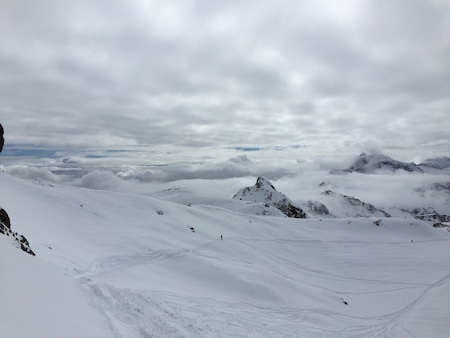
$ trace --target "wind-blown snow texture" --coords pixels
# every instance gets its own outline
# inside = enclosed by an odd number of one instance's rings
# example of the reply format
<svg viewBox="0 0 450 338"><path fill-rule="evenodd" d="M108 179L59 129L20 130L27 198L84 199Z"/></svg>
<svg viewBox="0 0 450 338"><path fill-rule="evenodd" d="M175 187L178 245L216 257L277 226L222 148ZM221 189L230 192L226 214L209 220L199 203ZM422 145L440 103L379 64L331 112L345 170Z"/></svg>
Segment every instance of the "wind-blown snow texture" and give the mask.
<svg viewBox="0 0 450 338"><path fill-rule="evenodd" d="M450 312L448 301L450 294L450 234L422 221L409 218L370 217L330 219L298 219L283 217L251 215L241 201L228 201L197 196L182 189L165 191L151 197L53 185L43 185L21 180L0 171L0 203L8 212L18 232L26 234L37 256L32 257L11 246L4 236L0 236L1 272L0 337L421 337L448 337Z"/></svg>

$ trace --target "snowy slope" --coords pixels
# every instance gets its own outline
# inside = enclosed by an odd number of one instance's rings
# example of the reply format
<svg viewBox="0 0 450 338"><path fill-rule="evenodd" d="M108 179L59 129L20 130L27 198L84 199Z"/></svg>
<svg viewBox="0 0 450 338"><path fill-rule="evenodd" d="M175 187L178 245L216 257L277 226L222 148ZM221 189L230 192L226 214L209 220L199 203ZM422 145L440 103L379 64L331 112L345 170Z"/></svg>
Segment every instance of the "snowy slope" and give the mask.
<svg viewBox="0 0 450 338"><path fill-rule="evenodd" d="M83 323L81 337L357 337L404 337L415 336L446 337L450 329L450 309L444 300L450 296L449 233L435 229L423 221L399 218L382 218L378 227L373 223L380 218L298 219L243 214L215 205L184 205L153 197L91 190L64 186L35 184L0 173L0 205L10 214L12 227L27 237L36 257L29 256L14 247L6 240L0 240L1 263L2 279L15 295L27 294L28 311L13 311L18 306L12 293L2 290L0 336L9 337L13 327L21 327L12 337L37 337L66 336L66 330L76 331L74 326ZM62 320L55 321L54 313L64 308Z"/></svg>
<svg viewBox="0 0 450 338"><path fill-rule="evenodd" d="M149 195L157 198L189 206L195 205L212 206L250 215L264 215L282 217L286 217L286 215L275 207L264 202L244 201L233 199L228 199L222 198L201 196L186 188L177 187Z"/></svg>
<svg viewBox="0 0 450 338"><path fill-rule="evenodd" d="M345 195L334 192L330 190L325 190L322 194L323 201L328 205L331 210L331 212L339 217L391 217L388 213L381 209L380 209L369 203L364 202L352 196Z"/></svg>
<svg viewBox="0 0 450 338"><path fill-rule="evenodd" d="M0 236L0 265L1 277L0 300L0 337L106 337L110 336L110 331L102 315L91 306L89 298L84 295L82 291L69 273L63 269L26 254L12 245L6 236Z"/></svg>

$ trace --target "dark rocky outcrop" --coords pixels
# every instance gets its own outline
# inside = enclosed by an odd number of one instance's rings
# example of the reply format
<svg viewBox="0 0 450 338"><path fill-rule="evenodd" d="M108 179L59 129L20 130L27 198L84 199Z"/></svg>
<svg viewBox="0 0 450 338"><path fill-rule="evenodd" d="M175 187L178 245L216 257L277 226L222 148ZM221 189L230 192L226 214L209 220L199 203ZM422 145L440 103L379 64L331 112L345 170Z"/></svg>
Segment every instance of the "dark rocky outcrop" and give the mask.
<svg viewBox="0 0 450 338"><path fill-rule="evenodd" d="M4 136L4 130L2 125L0 123L0 152L2 151L4 143L4 139L3 134Z"/></svg>
<svg viewBox="0 0 450 338"><path fill-rule="evenodd" d="M449 233L450 231L450 226L446 224L440 223L434 223L433 226L435 228L446 229Z"/></svg>
<svg viewBox="0 0 450 338"><path fill-rule="evenodd" d="M323 203L317 201L309 200L308 200L306 205L308 209L308 212L314 215L319 216L331 217L333 216L328 209Z"/></svg>
<svg viewBox="0 0 450 338"><path fill-rule="evenodd" d="M293 218L306 218L306 215L301 208L297 206L286 196L280 192L278 192L272 184L265 177L259 177L254 186L244 188L234 195L233 199L256 202L257 203L263 203L275 207L287 216Z"/></svg>
<svg viewBox="0 0 450 338"><path fill-rule="evenodd" d="M301 208L295 206L286 198L274 204L275 207L282 212L287 216L293 218L306 218L306 215Z"/></svg>
<svg viewBox="0 0 450 338"><path fill-rule="evenodd" d="M32 250L28 241L24 236L12 231L11 228L10 220L8 215L4 209L0 209L0 233L9 237L13 240L13 244L27 253L36 256Z"/></svg>
<svg viewBox="0 0 450 338"><path fill-rule="evenodd" d="M2 223L6 228L11 229L11 227L10 220L8 215L4 209L0 208L0 223Z"/></svg>

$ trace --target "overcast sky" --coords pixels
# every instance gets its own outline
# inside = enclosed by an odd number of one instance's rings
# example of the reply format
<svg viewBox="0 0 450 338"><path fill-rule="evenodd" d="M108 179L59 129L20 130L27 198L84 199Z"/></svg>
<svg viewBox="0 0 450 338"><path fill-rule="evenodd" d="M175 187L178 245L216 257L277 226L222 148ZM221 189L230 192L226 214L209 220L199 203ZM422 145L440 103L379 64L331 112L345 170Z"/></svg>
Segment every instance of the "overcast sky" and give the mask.
<svg viewBox="0 0 450 338"><path fill-rule="evenodd" d="M366 143L389 149L408 149L430 155L450 154L450 1L415 0L331 1L184 1L0 0L0 120L5 130L6 144L78 148L118 149L133 147L174 149L183 146L208 148L288 146L292 149L319 149L332 153Z"/></svg>

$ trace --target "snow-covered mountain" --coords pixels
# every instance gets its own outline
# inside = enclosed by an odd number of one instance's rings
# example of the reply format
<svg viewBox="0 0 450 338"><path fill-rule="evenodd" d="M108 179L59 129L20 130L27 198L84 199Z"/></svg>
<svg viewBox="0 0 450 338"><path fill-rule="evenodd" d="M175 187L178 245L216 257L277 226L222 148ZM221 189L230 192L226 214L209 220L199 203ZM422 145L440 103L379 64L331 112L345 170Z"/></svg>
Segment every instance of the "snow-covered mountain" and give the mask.
<svg viewBox="0 0 450 338"><path fill-rule="evenodd" d="M257 185L261 185L259 188L255 186L242 189L231 199L209 197L201 196L189 189L180 187L172 188L156 193L149 194L150 196L169 201L178 203L189 206L195 205L212 206L227 209L231 211L251 215L258 215L280 217L288 217L285 213L277 207L277 203L273 204L274 195L277 201L285 203L284 210L289 210L289 203L295 208L299 209L296 214L300 215L305 213L309 217L334 217L323 203L312 200L291 202L284 194L277 191L271 182L264 178L257 178ZM246 194L243 198L239 197L241 193ZM255 193L250 193L253 189Z"/></svg>
<svg viewBox="0 0 450 338"><path fill-rule="evenodd" d="M306 218L306 215L300 207L294 205L294 203L286 196L282 193L277 191L273 185L265 177L258 177L258 178L254 186L244 188L237 192L233 197L234 200L247 201L254 203L264 204L267 209L272 206L279 210L287 216L294 218Z"/></svg>
<svg viewBox="0 0 450 338"><path fill-rule="evenodd" d="M403 170L407 172L416 172L423 173L432 170L446 170L445 173L450 173L447 169L450 169L450 157L445 157L431 158L426 160L419 164L412 162L404 162L392 159L391 157L381 154L369 155L365 153L361 153L347 169L332 169L331 174L338 174L355 172L360 173L371 174L382 171L394 172L398 170Z"/></svg>
<svg viewBox="0 0 450 338"><path fill-rule="evenodd" d="M373 173L379 170L385 170L389 171L404 170L408 172L418 172L423 173L424 171L421 167L412 162L408 163L395 160L388 156L380 154L376 155L368 155L362 152L349 168L342 170L336 169L332 170L333 174L356 172L361 173Z"/></svg>
<svg viewBox="0 0 450 338"><path fill-rule="evenodd" d="M373 204L364 202L359 199L352 196L345 195L338 193L336 193L330 190L327 190L322 193L327 205L331 208L333 214L337 215L339 217L354 217L352 218L361 217L391 217L391 215L385 211L381 209L374 206Z"/></svg>
<svg viewBox="0 0 450 338"><path fill-rule="evenodd" d="M258 216L230 210L235 206L251 203L254 197L267 198L267 191L273 196L267 203L284 199L267 180L259 180L259 187L240 192L240 197L227 204L225 199L209 199L182 188L170 190L149 196L92 190L67 186L38 184L0 172L0 205L7 210L13 230L26 235L36 256L31 256L16 248L6 236L0 234L0 281L0 337L278 337L447 337L450 330L448 299L450 295L449 249L450 233L417 219L399 217L321 218L300 219L285 217Z"/></svg>
<svg viewBox="0 0 450 338"><path fill-rule="evenodd" d="M437 169L443 169L450 168L450 158L448 157L437 157L439 158L434 158L428 159L421 163L419 166L424 167L429 167Z"/></svg>

